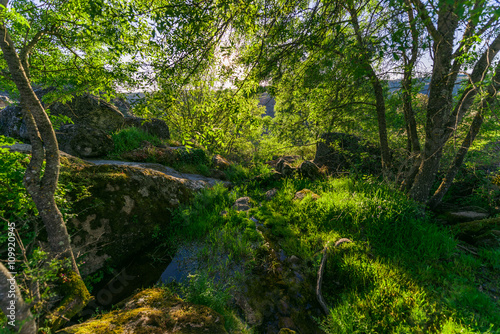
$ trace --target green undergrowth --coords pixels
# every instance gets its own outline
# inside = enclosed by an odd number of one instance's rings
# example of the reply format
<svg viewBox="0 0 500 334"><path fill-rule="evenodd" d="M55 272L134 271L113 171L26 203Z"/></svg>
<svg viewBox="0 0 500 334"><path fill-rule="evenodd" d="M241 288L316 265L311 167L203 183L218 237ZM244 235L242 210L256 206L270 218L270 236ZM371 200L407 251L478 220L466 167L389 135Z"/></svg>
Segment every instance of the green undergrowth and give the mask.
<svg viewBox="0 0 500 334"><path fill-rule="evenodd" d="M135 127L129 127L116 132L111 135L114 143L114 150L108 155L113 156L118 156L124 152L136 149L140 147L144 141L147 141L154 145L161 145L165 143L162 140L155 136L149 134L143 130Z"/></svg>
<svg viewBox="0 0 500 334"><path fill-rule="evenodd" d="M499 250L481 249L478 255L461 251L450 231L439 226L421 206L409 200L401 193L373 179L339 178L315 181L292 179L278 182L270 181L263 187L264 181L251 182L230 191L221 187L203 191L195 200L192 206L179 209L174 218L175 232L168 237L168 242L201 239L209 246L200 251L199 259L221 258L213 254L226 254L224 258L245 264L239 275L245 275L258 261L259 244L263 242L262 237L255 233L255 225L249 218L254 217L271 232L271 239L289 256L294 255L311 264L311 272L315 278L321 259L321 251L326 243L335 241L342 237L350 239L354 242L330 251L323 284L323 295L330 309L330 315L316 320L322 329L330 333L500 333L500 304L497 297L481 287L483 279L499 281ZM240 196L251 196L254 206L247 214L234 211L232 204ZM301 201L293 200L295 192L305 188L310 189L321 197L315 201L310 195ZM265 197L265 191L273 187L278 189L277 195L268 202ZM210 275L219 268L215 262L204 273ZM230 305L226 304L223 309L230 310ZM225 291L231 287L218 287Z"/></svg>

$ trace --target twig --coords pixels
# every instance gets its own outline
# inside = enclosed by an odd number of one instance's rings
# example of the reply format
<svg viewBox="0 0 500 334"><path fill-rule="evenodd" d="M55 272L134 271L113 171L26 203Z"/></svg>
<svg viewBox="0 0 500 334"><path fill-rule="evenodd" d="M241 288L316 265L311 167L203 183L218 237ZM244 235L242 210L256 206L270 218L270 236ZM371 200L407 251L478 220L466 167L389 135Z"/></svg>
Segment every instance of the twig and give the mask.
<svg viewBox="0 0 500 334"><path fill-rule="evenodd" d="M328 243L324 247L323 251L323 255L322 259L318 273L318 277L316 290L316 294L318 301L322 308L325 314L329 314L329 310L323 298L321 293L321 289L324 271L326 264L327 257ZM342 244L347 242L351 243L352 241L349 239L345 238L341 238L335 243L334 248L335 248Z"/></svg>

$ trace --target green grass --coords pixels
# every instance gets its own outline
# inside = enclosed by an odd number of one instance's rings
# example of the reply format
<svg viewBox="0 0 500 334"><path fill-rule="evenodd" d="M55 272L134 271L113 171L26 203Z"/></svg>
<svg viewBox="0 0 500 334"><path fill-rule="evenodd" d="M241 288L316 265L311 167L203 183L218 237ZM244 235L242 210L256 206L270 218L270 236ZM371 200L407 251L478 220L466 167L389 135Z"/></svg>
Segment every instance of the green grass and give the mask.
<svg viewBox="0 0 500 334"><path fill-rule="evenodd" d="M323 293L331 313L317 322L328 333L500 333L500 302L480 288L480 272L485 268L493 274L488 278L499 280L499 250L481 249L477 257L457 250L457 242L448 230L438 227L430 215L424 213L423 208L392 188L371 179L357 180L350 178L313 181L294 179L272 183L263 188L260 182L252 182L231 191L219 187L205 191L197 197L192 207L179 210L175 219L177 226L176 234L180 240L202 239L208 246L200 254L200 258L218 258L213 254L231 254L232 258L243 259L248 269L256 264L261 238L250 231L256 231L246 214L235 212L230 208L236 198L247 195L259 204L250 210L249 216L254 216L271 231L273 240L289 255L295 255L312 263L311 274L316 275L320 260L320 251L328 241L334 241L341 237L348 237L354 242L331 251L324 279ZM321 196L317 201L308 196L300 202L293 200L295 192L306 187ZM265 201L264 192L272 187L280 189L272 201ZM213 262L205 271L207 275L224 269ZM228 211L224 217L218 214L223 210ZM226 304L225 309L230 310L230 305Z"/></svg>
<svg viewBox="0 0 500 334"><path fill-rule="evenodd" d="M149 134L143 130L135 127L129 127L116 132L111 135L114 143L114 150L108 155L113 156L118 156L124 152L133 150L141 147L141 143L144 141L147 141L154 145L161 145L165 143L162 140L155 136Z"/></svg>

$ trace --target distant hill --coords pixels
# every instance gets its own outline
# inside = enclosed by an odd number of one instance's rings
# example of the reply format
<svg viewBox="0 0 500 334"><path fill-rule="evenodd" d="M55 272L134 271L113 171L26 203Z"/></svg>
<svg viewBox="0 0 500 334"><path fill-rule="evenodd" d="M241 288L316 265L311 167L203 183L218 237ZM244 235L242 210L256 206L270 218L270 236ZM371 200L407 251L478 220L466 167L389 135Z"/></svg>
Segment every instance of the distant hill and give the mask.
<svg viewBox="0 0 500 334"><path fill-rule="evenodd" d="M422 87L419 92L419 93L427 95L429 95L429 91L430 77L426 78L419 78L418 77L417 82L424 85ZM389 92L393 93L401 89L401 80L388 80ZM466 80L467 80L467 76L463 75L459 75L456 81L456 83L453 92L454 95L458 94L459 89L460 89L462 83Z"/></svg>

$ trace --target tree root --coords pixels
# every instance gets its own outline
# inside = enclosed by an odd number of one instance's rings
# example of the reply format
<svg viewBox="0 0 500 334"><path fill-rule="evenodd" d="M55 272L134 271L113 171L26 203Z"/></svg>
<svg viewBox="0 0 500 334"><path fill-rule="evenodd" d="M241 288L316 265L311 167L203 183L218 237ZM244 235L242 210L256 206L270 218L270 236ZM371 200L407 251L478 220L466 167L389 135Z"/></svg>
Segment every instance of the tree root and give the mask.
<svg viewBox="0 0 500 334"><path fill-rule="evenodd" d="M323 298L321 293L321 289L324 271L326 264L327 257L328 243L327 243L324 248L322 252L323 254L322 260L320 265L318 273L318 277L316 289L316 293L317 299L323 310L325 314L329 314L329 310ZM335 242L334 249L343 243L350 242L348 243L353 242L349 239L345 238L342 238Z"/></svg>

